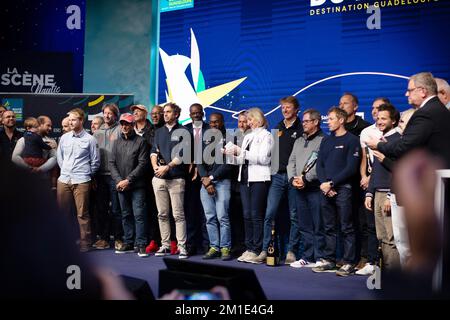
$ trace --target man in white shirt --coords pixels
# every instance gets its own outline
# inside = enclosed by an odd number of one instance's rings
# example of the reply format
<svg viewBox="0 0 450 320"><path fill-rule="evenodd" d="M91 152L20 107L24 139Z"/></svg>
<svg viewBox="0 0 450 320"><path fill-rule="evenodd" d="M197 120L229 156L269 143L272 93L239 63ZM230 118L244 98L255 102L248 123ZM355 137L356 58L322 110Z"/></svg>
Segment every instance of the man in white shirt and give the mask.
<svg viewBox="0 0 450 320"><path fill-rule="evenodd" d="M83 127L83 123L85 118L85 114L83 110L77 108L69 111L69 124L71 131L62 136L57 151L57 160L61 170L57 185L57 197L58 203L61 209L66 212L70 212L70 208L74 202L75 204L80 231L80 252L88 252L91 244L91 230L89 208L90 193L92 177L100 167L100 161L95 138L86 132Z"/></svg>

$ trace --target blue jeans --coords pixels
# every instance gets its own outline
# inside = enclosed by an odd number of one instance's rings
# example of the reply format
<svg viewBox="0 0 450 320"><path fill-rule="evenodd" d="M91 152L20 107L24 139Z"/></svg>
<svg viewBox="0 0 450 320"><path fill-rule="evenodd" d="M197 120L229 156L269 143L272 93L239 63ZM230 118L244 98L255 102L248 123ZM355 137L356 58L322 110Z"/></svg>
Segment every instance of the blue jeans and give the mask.
<svg viewBox="0 0 450 320"><path fill-rule="evenodd" d="M332 261L336 261L336 253L337 223L339 223L342 235L343 243L343 262L352 264L355 262L356 254L355 244L356 240L353 222L352 207L352 191L350 185L343 185L335 188L337 195L331 198L322 194L322 214L324 225L325 238L324 259Z"/></svg>
<svg viewBox="0 0 450 320"><path fill-rule="evenodd" d="M245 245L247 250L257 254L261 253L263 234L263 224L264 214L266 207L267 199L267 195L269 187L269 182L251 182L247 184L243 183L240 184L241 198L243 210L245 238Z"/></svg>
<svg viewBox="0 0 450 320"><path fill-rule="evenodd" d="M314 262L323 257L323 248L325 244L325 236L323 230L323 224L321 212L321 194L320 190L309 191L307 190L296 190L297 212L299 228L303 243L303 253L302 258L310 262Z"/></svg>
<svg viewBox="0 0 450 320"><path fill-rule="evenodd" d="M267 202L268 202L267 209L265 213L264 224L264 229L263 250L266 251L268 247L271 237L272 223L277 214L280 202L285 192L287 192L289 207L289 213L291 225L289 238L288 251L293 251L295 254L298 249L300 241L300 234L298 224L296 198L296 189L290 184L286 173L279 173L271 176L271 182Z"/></svg>
<svg viewBox="0 0 450 320"><path fill-rule="evenodd" d="M229 217L229 207L231 192L230 188L232 182L228 179L216 181L215 185L216 193L214 196L209 195L205 188L202 186L200 195L206 219L206 226L209 238L210 246L217 249L224 248L231 248L231 233Z"/></svg>
<svg viewBox="0 0 450 320"><path fill-rule="evenodd" d="M123 192L118 192L122 215L122 221L124 232L124 244L133 244L139 247L146 246L147 244L147 234L146 230L147 226L146 197L145 188L139 188Z"/></svg>

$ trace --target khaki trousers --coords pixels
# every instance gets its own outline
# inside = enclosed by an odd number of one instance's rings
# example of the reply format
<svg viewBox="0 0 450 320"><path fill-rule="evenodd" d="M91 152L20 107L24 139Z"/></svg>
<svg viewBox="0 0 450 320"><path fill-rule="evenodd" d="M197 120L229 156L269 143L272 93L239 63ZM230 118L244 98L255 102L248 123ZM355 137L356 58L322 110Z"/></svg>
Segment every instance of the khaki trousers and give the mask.
<svg viewBox="0 0 450 320"><path fill-rule="evenodd" d="M171 234L169 216L171 208L175 223L176 236L179 247L185 248L186 242L186 224L184 210L184 203L185 181L184 179L162 179L154 177L152 181L153 188L155 195L155 199L158 212L158 217L162 246L166 248L170 248L170 236Z"/></svg>
<svg viewBox="0 0 450 320"><path fill-rule="evenodd" d="M381 244L384 266L387 269L397 268L400 264L400 260L398 251L395 244L393 230L391 214L389 211L388 214L382 212L382 210L385 200L387 200L387 192L381 192L375 191L374 209L376 230L377 237Z"/></svg>
<svg viewBox="0 0 450 320"><path fill-rule="evenodd" d="M80 246L91 246L91 230L89 210L89 198L91 182L87 182L78 184L69 184L63 183L58 180L57 185L57 201L61 210L68 214L74 202L77 214L77 218L80 230Z"/></svg>

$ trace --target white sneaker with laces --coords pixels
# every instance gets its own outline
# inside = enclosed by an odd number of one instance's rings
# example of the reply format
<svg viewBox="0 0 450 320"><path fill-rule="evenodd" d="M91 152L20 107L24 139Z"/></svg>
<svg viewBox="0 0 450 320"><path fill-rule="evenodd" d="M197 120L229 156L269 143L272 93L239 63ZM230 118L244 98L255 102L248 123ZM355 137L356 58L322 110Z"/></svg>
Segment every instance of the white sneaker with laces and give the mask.
<svg viewBox="0 0 450 320"><path fill-rule="evenodd" d="M366 263L364 267L356 272L356 273L354 274L359 275L369 276L375 273L375 266L369 263Z"/></svg>
<svg viewBox="0 0 450 320"><path fill-rule="evenodd" d="M316 266L316 264L315 263L311 263L306 260L302 259L299 260L294 262L290 264L291 267L296 268L300 268L304 267L311 268Z"/></svg>
<svg viewBox="0 0 450 320"><path fill-rule="evenodd" d="M186 249L182 247L179 247L179 253L178 258L181 259L185 259L189 258L188 254Z"/></svg>

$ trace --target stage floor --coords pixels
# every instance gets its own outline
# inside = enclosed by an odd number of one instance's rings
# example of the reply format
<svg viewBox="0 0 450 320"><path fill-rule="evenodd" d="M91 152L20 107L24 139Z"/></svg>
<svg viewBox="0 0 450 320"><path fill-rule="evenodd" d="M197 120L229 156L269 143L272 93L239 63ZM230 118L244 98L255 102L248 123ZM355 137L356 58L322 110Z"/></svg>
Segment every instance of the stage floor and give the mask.
<svg viewBox="0 0 450 320"><path fill-rule="evenodd" d="M211 260L206 261L201 259L201 255L196 255L187 259L192 261L236 267L253 269L266 295L269 300L348 300L371 299L372 292L365 286L367 277L354 275L347 277L339 277L332 273L315 273L309 268L296 269L285 265L273 268L265 265L257 265L237 262L235 259L231 261ZM154 295L158 296L158 270L167 269L161 257L150 256L146 258L139 258L136 253L120 254L115 254L113 250L96 250L86 253L86 257L93 260L97 265L106 267L120 274L143 279L149 283Z"/></svg>

